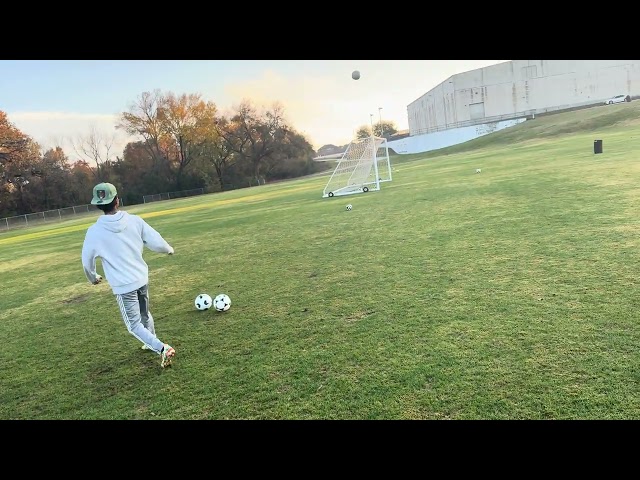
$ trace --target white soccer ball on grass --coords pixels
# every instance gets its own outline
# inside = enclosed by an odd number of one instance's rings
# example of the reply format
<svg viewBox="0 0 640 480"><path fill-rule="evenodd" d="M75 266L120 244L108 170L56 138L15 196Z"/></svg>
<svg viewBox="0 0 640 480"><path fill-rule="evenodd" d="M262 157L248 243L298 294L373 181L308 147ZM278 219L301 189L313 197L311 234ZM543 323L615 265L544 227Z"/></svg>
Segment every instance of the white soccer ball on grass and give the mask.
<svg viewBox="0 0 640 480"><path fill-rule="evenodd" d="M213 303L211 296L205 293L201 293L196 297L194 302L195 306L197 309L202 311L210 309L212 307Z"/></svg>
<svg viewBox="0 0 640 480"><path fill-rule="evenodd" d="M213 306L215 310L219 312L223 312L229 310L231 304L231 300L229 296L223 293L221 293L214 298L213 302Z"/></svg>

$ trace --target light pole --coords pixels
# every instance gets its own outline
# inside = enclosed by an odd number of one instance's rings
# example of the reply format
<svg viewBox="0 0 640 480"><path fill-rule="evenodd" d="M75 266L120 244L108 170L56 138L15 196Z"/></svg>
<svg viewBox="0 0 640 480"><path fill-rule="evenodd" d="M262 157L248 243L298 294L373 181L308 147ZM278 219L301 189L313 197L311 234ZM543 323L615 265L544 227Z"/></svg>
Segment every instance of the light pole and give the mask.
<svg viewBox="0 0 640 480"><path fill-rule="evenodd" d="M382 123L381 114L382 107L378 107L379 113L379 122L381 133L380 137L384 137L383 127Z"/></svg>
<svg viewBox="0 0 640 480"><path fill-rule="evenodd" d="M373 122L373 115L371 112L370 116L371 128L371 133L372 137L374 135Z"/></svg>

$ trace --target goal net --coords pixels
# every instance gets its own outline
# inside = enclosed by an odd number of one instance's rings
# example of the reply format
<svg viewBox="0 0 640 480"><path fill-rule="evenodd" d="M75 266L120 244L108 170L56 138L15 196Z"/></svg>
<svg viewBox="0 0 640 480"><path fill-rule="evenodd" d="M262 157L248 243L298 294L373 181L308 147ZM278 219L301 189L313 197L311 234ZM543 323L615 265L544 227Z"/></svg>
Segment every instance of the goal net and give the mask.
<svg viewBox="0 0 640 480"><path fill-rule="evenodd" d="M392 180L390 163L386 138L371 136L366 138L352 141L340 159L323 192L323 198L375 191L380 190L380 184Z"/></svg>

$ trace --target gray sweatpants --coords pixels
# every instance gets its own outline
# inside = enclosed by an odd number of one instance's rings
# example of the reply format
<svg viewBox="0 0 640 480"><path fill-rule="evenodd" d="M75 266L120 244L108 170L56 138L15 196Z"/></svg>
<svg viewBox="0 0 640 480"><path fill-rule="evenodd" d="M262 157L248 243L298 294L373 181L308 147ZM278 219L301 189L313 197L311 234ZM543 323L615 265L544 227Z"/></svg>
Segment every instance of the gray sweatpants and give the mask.
<svg viewBox="0 0 640 480"><path fill-rule="evenodd" d="M128 330L132 335L157 353L160 354L164 344L156 337L155 332L154 320L149 310L149 305L148 284L138 289L124 294L116 294L115 297L120 309L123 320Z"/></svg>

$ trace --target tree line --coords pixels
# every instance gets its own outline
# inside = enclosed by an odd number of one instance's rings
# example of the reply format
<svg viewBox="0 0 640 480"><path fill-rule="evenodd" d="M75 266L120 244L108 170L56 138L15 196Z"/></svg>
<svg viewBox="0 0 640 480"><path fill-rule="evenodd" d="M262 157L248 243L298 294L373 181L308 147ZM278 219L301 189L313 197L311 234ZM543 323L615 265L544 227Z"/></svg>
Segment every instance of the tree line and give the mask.
<svg viewBox="0 0 640 480"><path fill-rule="evenodd" d="M115 135L103 134L92 127L87 135L78 138L72 142L72 152L66 152L59 146L43 151L34 140L11 123L5 112L0 111L0 217L32 213L90 203L93 185L105 181L117 185L126 205L141 203L144 195L204 188L208 192L222 191L307 175L331 168L327 162L314 162L315 151L307 139L286 121L283 107L277 103L268 108L259 109L246 99L224 115L213 102L203 100L199 94L176 94L157 90L143 93L117 119L116 128L137 139L126 144L120 156L112 154Z"/></svg>
<svg viewBox="0 0 640 480"><path fill-rule="evenodd" d="M397 128L394 122L385 120L383 120L376 123L371 126L363 125L359 127L356 131L356 139L363 139L368 137L372 134L380 138L385 138L388 140L390 137L398 132Z"/></svg>

